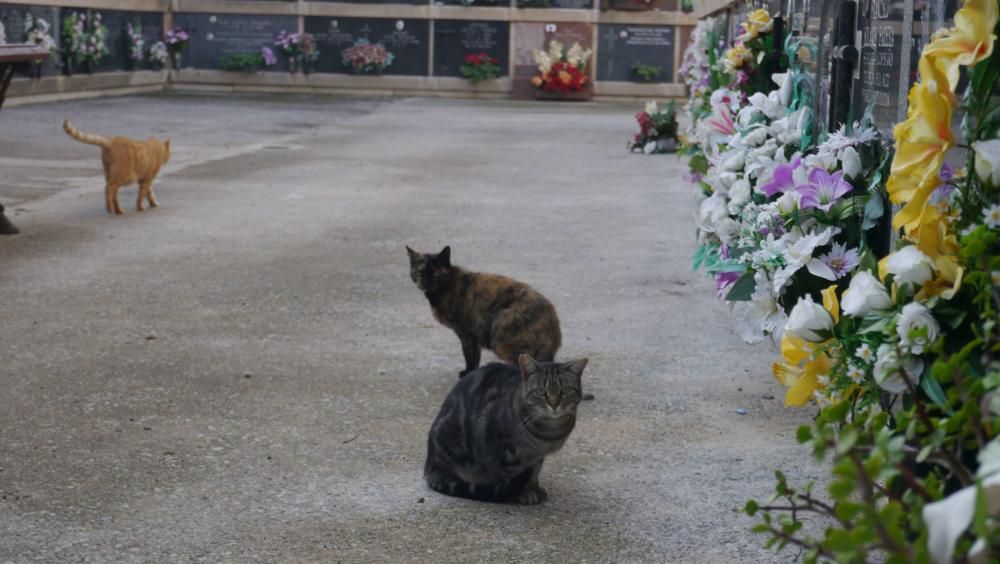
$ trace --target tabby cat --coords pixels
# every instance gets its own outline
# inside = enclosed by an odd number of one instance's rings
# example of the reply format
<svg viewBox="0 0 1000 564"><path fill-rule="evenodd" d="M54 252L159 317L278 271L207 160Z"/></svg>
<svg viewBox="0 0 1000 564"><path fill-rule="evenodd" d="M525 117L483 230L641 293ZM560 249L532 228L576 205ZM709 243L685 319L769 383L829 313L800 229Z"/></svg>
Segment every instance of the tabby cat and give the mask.
<svg viewBox="0 0 1000 564"><path fill-rule="evenodd" d="M102 161L106 179L105 194L105 202L108 213L123 214L118 197L119 188L138 182L139 188L136 207L137 211L143 211L143 199L148 200L150 206L155 208L159 205L153 192L152 185L160 169L170 159L170 139L163 141L152 139L144 141L134 141L124 137L107 138L82 132L73 127L68 120L64 120L63 127L67 134L74 139L83 143L100 146L102 150Z"/></svg>
<svg viewBox="0 0 1000 564"><path fill-rule="evenodd" d="M561 344L560 323L554 307L546 298L528 285L500 275L471 272L450 264L450 247L445 247L439 254L420 254L406 246L410 259L412 279L430 302L433 315L439 322L453 330L460 339L466 365L459 375L464 376L480 365L481 348L490 348L500 359L515 365L520 353L528 353L540 361L551 362Z"/></svg>
<svg viewBox="0 0 1000 564"><path fill-rule="evenodd" d="M430 488L445 494L479 500L536 504L546 499L547 491L539 485L539 473L546 456L560 449L574 428L577 407L582 398L581 375L589 360L583 359L565 363L540 363L525 353L519 356L519 367L501 363L491 363L470 373L456 384L446 399L430 430L424 476Z"/></svg>

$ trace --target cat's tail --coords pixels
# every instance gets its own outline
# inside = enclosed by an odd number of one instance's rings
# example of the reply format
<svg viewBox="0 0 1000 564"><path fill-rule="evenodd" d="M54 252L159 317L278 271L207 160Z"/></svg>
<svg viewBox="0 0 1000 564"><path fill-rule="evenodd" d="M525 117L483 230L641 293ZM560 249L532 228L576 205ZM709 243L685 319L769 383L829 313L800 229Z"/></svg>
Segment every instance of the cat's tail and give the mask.
<svg viewBox="0 0 1000 564"><path fill-rule="evenodd" d="M109 147L110 142L107 138L100 136L82 132L71 125L68 119L65 119L63 123L63 128L68 135L74 139L83 143L95 145L103 147Z"/></svg>

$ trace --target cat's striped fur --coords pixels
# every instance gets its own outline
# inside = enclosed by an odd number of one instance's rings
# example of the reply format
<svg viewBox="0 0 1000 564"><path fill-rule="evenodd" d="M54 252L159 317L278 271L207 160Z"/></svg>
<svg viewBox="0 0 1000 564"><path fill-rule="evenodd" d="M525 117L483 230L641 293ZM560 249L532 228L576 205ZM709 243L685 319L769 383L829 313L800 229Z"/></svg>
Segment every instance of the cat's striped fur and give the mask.
<svg viewBox="0 0 1000 564"><path fill-rule="evenodd" d="M554 307L544 296L526 284L500 275L467 271L451 264L450 246L437 254L421 254L407 247L411 265L411 278L429 301L434 317L442 324L452 329L460 339L465 360L465 369L459 373L463 376L480 365L481 347L493 350L500 359L511 364L517 364L518 355L526 353L543 362L552 361L561 344L561 334L559 320Z"/></svg>
<svg viewBox="0 0 1000 564"><path fill-rule="evenodd" d="M588 359L564 363L538 363L528 355L520 355L518 367L500 363L491 363L470 373L456 384L446 399L429 433L424 475L430 488L446 494L485 501L506 501L528 504L540 503L548 496L539 484L538 477L545 457L561 448L575 426L577 407L582 398L581 376Z"/></svg>

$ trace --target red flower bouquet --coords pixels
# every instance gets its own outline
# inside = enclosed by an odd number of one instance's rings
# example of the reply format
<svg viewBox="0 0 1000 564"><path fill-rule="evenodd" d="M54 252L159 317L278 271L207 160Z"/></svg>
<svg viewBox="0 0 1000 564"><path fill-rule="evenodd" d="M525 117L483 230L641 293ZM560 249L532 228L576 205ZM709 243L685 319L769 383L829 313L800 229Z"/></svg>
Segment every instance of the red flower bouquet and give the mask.
<svg viewBox="0 0 1000 564"><path fill-rule="evenodd" d="M560 42L552 40L547 51L533 50L533 57L538 66L539 72L532 79L532 83L535 87L547 92L560 93L582 92L590 80L586 72L588 62L592 53L592 49L584 49L577 42L569 50L565 50Z"/></svg>

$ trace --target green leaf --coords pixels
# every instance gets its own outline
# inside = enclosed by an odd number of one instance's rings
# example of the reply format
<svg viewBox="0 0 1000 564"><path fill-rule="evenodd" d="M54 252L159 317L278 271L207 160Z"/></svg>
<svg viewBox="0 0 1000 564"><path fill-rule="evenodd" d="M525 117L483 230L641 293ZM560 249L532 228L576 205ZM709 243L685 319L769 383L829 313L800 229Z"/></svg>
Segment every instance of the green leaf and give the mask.
<svg viewBox="0 0 1000 564"><path fill-rule="evenodd" d="M922 375L919 387L924 393L934 404L943 409L950 414L952 411L947 404L947 398L939 383L930 373L929 367L927 367Z"/></svg>
<svg viewBox="0 0 1000 564"><path fill-rule="evenodd" d="M808 426L804 425L798 428L797 431L796 436L798 443L802 444L807 442L812 439L812 428Z"/></svg>
<svg viewBox="0 0 1000 564"><path fill-rule="evenodd" d="M831 482L828 488L830 495L836 500L841 500L846 499L851 495L855 488L854 483L844 480L836 480L838 481Z"/></svg>
<svg viewBox="0 0 1000 564"><path fill-rule="evenodd" d="M841 530L830 530L828 533L825 544L832 551L836 553L851 552L854 548L853 541L847 531Z"/></svg>
<svg viewBox="0 0 1000 564"><path fill-rule="evenodd" d="M749 500L745 505L743 511L749 516L754 516L758 510L759 506L757 502L753 500Z"/></svg>
<svg viewBox="0 0 1000 564"><path fill-rule="evenodd" d="M748 272L741 277L732 287L726 296L726 301L750 301L755 288L754 273Z"/></svg>
<svg viewBox="0 0 1000 564"><path fill-rule="evenodd" d="M873 228L877 225L878 221L884 214L884 207L881 196L876 194L869 197L864 207L864 217L862 227L862 231L867 231Z"/></svg>
<svg viewBox="0 0 1000 564"><path fill-rule="evenodd" d="M989 538L991 529L988 523L988 516L984 491L981 483L976 482L976 493L975 510L973 520L972 529L979 538Z"/></svg>
<svg viewBox="0 0 1000 564"><path fill-rule="evenodd" d="M852 428L846 428L841 434L837 442L836 451L837 454L842 455L850 451L856 443L858 439L858 434L856 430Z"/></svg>

